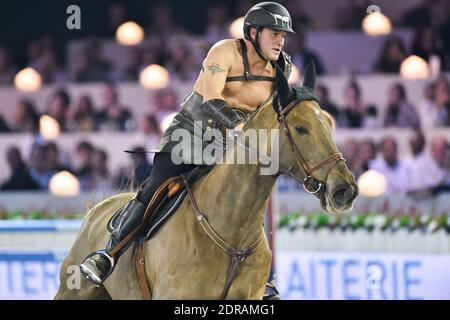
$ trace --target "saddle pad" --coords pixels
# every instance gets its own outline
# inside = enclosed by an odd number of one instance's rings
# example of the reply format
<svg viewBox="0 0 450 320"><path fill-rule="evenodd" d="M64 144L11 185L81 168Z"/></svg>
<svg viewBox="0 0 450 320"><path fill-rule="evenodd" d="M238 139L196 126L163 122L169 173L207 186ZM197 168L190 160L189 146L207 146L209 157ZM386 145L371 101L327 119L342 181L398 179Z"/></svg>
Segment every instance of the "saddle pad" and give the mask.
<svg viewBox="0 0 450 320"><path fill-rule="evenodd" d="M150 227L144 238L146 241L150 240L152 236L156 234L156 233L172 215L178 208L182 202L187 192L184 188L181 192L177 193L174 197L170 198L166 205L158 212L151 218L149 223Z"/></svg>

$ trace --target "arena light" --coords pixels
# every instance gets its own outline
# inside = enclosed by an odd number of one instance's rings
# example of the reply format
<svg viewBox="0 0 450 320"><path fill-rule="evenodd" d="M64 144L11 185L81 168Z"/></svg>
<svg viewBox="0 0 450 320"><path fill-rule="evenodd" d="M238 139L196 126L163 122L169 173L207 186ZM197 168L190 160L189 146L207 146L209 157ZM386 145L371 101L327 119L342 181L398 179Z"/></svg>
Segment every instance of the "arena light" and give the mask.
<svg viewBox="0 0 450 320"><path fill-rule="evenodd" d="M77 178L68 171L61 171L52 177L49 182L49 189L52 194L58 197L70 197L75 196L79 193L80 189L80 184Z"/></svg>
<svg viewBox="0 0 450 320"><path fill-rule="evenodd" d="M381 196L386 191L387 185L387 181L385 176L381 173L377 171L373 170L369 170L364 173L359 177L357 182L360 194L366 197L370 197L371 198Z"/></svg>
<svg viewBox="0 0 450 320"><path fill-rule="evenodd" d="M159 89L164 88L168 86L170 82L169 73L165 68L161 66L156 64L152 64L145 68L140 74L139 81L142 86L148 89Z"/></svg>
<svg viewBox="0 0 450 320"><path fill-rule="evenodd" d="M116 38L117 42L123 45L129 46L138 44L143 41L144 37L144 31L142 27L136 23L132 21L128 21L119 26L116 31Z"/></svg>
<svg viewBox="0 0 450 320"><path fill-rule="evenodd" d="M429 78L429 70L428 63L423 59L415 55L411 55L402 62L400 68L400 72L401 76L407 79L416 80L414 79Z"/></svg>
<svg viewBox="0 0 450 320"><path fill-rule="evenodd" d="M42 79L40 75L37 71L32 68L29 68L29 67L22 70L16 74L14 82L16 89L20 91L27 92L32 92L36 91L41 87L42 83Z"/></svg>
<svg viewBox="0 0 450 320"><path fill-rule="evenodd" d="M288 80L288 83L292 85L293 84L297 84L300 78L300 73L297 67L293 64L292 65L292 70Z"/></svg>
<svg viewBox="0 0 450 320"><path fill-rule="evenodd" d="M244 17L240 17L238 18L232 22L229 28L229 32L232 37L236 39L244 38L243 30L244 22Z"/></svg>
<svg viewBox="0 0 450 320"><path fill-rule="evenodd" d="M175 112L170 114L164 118L160 125L160 128L161 132L165 132L172 122L177 113Z"/></svg>
<svg viewBox="0 0 450 320"><path fill-rule="evenodd" d="M389 34L392 30L392 26L389 18L380 12L374 12L369 14L363 19L362 23L362 27L365 33L371 36L377 36Z"/></svg>
<svg viewBox="0 0 450 320"><path fill-rule="evenodd" d="M49 140L53 140L57 138L59 136L60 132L60 127L58 122L53 118L47 115L42 115L40 118L39 123L40 133L43 138Z"/></svg>

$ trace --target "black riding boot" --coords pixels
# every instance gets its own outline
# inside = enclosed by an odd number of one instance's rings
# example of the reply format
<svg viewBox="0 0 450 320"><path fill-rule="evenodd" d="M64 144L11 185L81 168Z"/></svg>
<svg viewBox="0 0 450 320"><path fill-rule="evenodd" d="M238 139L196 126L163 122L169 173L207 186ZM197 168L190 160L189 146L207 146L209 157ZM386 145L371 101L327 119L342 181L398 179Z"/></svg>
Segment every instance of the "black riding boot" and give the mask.
<svg viewBox="0 0 450 320"><path fill-rule="evenodd" d="M124 206L121 210L118 226L114 230L111 235L110 239L105 249L96 251L90 254L80 265L81 274L85 276L89 281L96 285L100 285L111 273L120 256L125 250L126 246L113 257L111 257L108 253L142 221L147 206L135 198Z"/></svg>

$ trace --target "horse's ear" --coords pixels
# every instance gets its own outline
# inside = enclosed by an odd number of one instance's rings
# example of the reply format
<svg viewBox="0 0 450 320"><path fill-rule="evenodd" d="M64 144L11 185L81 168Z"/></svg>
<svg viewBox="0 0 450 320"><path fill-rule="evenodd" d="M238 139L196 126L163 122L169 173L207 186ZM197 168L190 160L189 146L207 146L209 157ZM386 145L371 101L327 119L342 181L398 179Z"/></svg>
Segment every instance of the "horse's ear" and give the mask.
<svg viewBox="0 0 450 320"><path fill-rule="evenodd" d="M276 87L278 95L278 98L283 108L287 106L295 99L295 95L294 91L290 87L286 78L282 70L278 67L276 69Z"/></svg>
<svg viewBox="0 0 450 320"><path fill-rule="evenodd" d="M303 86L307 87L313 90L315 89L316 75L314 60L315 59L311 59L308 64L305 70L304 77Z"/></svg>

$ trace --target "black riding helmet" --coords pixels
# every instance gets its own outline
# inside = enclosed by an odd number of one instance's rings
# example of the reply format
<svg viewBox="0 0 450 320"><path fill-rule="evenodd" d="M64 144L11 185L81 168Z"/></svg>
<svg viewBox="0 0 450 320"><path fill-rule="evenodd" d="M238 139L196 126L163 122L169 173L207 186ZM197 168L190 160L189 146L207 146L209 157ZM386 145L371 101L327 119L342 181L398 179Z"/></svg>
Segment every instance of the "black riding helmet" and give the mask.
<svg viewBox="0 0 450 320"><path fill-rule="evenodd" d="M292 20L288 11L284 6L275 2L263 2L255 5L248 11L245 17L243 30L245 39L251 42L260 57L265 60L260 51L259 40L259 34L263 27L277 30L295 33L292 28ZM250 35L250 27L256 27L256 36L254 41Z"/></svg>

